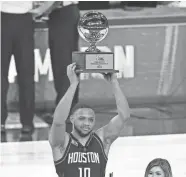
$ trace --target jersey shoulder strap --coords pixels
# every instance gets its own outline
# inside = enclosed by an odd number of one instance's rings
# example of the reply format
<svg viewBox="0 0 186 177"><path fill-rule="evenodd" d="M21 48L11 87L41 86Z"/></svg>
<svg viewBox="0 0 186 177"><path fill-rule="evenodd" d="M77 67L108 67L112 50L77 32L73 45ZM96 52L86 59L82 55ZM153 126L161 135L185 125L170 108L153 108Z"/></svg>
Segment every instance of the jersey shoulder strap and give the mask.
<svg viewBox="0 0 186 177"><path fill-rule="evenodd" d="M105 160L108 160L108 158L105 152L102 140L100 138L96 133L93 133L93 135L96 140L99 144L102 150Z"/></svg>

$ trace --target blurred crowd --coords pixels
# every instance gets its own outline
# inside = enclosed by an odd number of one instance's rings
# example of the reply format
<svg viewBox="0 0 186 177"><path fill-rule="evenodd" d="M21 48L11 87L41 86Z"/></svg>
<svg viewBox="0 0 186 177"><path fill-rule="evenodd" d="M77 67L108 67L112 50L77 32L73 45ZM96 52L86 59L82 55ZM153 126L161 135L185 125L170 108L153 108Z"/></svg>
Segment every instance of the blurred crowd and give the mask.
<svg viewBox="0 0 186 177"><path fill-rule="evenodd" d="M129 9L129 10L134 8L134 9L151 7L152 8L163 6L174 7L186 7L186 2L184 1L80 1L78 6L80 10L100 9L107 9L118 8Z"/></svg>
<svg viewBox="0 0 186 177"><path fill-rule="evenodd" d="M79 9L82 10L100 9L107 9L118 8L122 8L127 10L134 9L144 8L148 7L152 7L152 8L164 6L173 7L186 7L186 2L182 0L183 1L79 1L78 6ZM36 3L35 1L36 6L43 2L44 1L37 1Z"/></svg>

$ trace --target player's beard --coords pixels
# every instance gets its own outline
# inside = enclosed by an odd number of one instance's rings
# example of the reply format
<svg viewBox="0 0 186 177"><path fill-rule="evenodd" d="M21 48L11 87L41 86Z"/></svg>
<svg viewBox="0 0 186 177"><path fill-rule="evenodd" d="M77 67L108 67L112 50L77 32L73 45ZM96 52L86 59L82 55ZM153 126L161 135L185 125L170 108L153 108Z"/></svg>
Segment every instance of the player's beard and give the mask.
<svg viewBox="0 0 186 177"><path fill-rule="evenodd" d="M92 131L91 129L90 131L86 133L82 133L81 129L80 131L74 124L74 128L77 133L82 137L85 137L89 135Z"/></svg>

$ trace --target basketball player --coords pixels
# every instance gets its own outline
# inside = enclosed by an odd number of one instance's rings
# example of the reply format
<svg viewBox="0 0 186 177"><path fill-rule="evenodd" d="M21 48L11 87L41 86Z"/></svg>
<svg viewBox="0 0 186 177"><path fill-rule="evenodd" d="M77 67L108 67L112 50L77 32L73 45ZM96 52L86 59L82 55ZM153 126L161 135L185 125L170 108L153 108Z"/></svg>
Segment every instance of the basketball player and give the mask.
<svg viewBox="0 0 186 177"><path fill-rule="evenodd" d="M76 64L74 63L67 66L67 75L70 82L70 86L64 96L60 101L55 110L54 115L54 119L51 128L49 136L49 142L52 149L54 162L57 173L59 177L104 177L107 162L107 158L109 151L110 147L114 140L119 136L120 132L123 128L126 120L130 117L130 111L127 100L122 92L118 82L115 74L104 74L104 78L108 81L112 89L116 100L118 115L113 118L108 124L98 130L94 132L93 129L96 120L95 116L95 112L90 107L83 105L78 105L79 103L71 110L71 106L74 95L77 87L79 83L79 78L75 72ZM73 125L73 131L69 134L65 132L65 121L70 114L70 119Z"/></svg>

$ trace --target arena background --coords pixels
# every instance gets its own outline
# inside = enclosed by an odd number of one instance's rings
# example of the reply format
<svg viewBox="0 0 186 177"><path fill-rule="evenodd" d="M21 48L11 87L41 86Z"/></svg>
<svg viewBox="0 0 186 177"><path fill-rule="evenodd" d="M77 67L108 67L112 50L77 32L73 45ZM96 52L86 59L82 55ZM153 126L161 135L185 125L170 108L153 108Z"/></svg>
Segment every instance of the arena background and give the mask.
<svg viewBox="0 0 186 177"><path fill-rule="evenodd" d="M115 52L116 65L120 72L118 78L123 90L126 94L132 109L132 114L131 119L127 122L122 135L147 135L158 134L185 133L186 121L186 94L185 71L186 63L185 58L186 54L185 49L186 40L185 29L186 13L184 9L170 8L160 8L156 9L150 9L134 12L126 12L118 10L111 10L101 11L109 18L110 29L107 38L100 45L102 50L108 50L108 48ZM7 127L11 127L9 122L13 123L12 130L8 130L6 137L8 142L0 144L1 152L0 164L1 168L0 174L4 177L16 176L23 177L27 174L27 177L39 177L43 175L46 177L56 177L51 151L48 141L41 140L48 140L48 124L43 129L40 123L44 123L40 120L39 112L48 112L54 109L55 92L53 87L53 83L47 39L47 26L43 23L37 23L35 35L35 50L36 72L35 76L36 86L36 114L34 121L36 128L32 136L25 137L20 134L20 128L18 109L18 92L16 82L16 73L13 59L11 63L9 75L10 87L8 97L9 116ZM173 171L173 176L186 177L185 163L186 145L186 134L176 134L174 135L121 137L116 140L111 147L109 154L109 159L106 171L106 176L111 172L116 176L144 176L145 169L148 163L153 159L159 157L167 159L170 163ZM86 75L81 76L80 100L95 107L98 119L96 127L104 125L116 112L114 98L108 86L99 76L94 74L91 77ZM88 44L80 39L80 46L82 51Z"/></svg>
<svg viewBox="0 0 186 177"><path fill-rule="evenodd" d="M132 110L132 118L127 124L127 128L125 134L132 135L170 133L181 133L185 132L186 98L186 84L185 80L186 72L186 53L185 49L186 43L186 37L185 33L186 27L186 13L184 9L172 8L160 8L159 10L147 9L140 12L126 12L122 10L100 10L108 18L110 27L108 35L103 41L98 44L102 50L110 50L115 53L116 69L120 70L118 76L120 84L128 99ZM36 23L35 36L35 63L36 99L36 113L43 111L47 112L54 109L55 91L53 85L53 81L48 44L48 32L46 23ZM81 76L80 92L79 95L80 101L87 103L94 107L97 112L107 112L111 117L115 112L115 101L112 93L106 82L103 81L97 74L89 75L85 74ZM10 112L18 110L18 93L16 81L16 73L14 60L11 60L9 75L10 88L8 95L8 106ZM80 38L80 50L83 50L89 45ZM82 10L82 14L86 12Z"/></svg>

